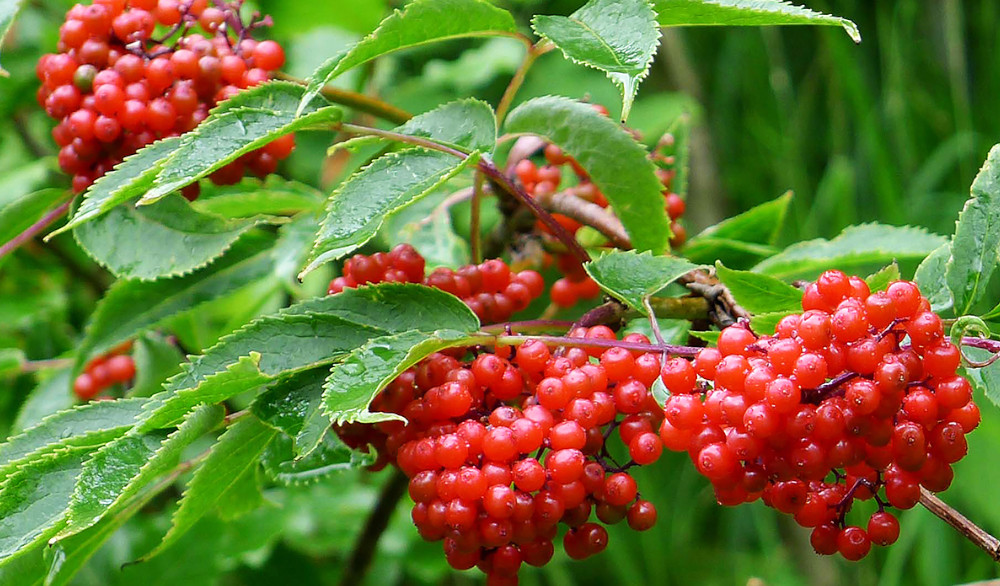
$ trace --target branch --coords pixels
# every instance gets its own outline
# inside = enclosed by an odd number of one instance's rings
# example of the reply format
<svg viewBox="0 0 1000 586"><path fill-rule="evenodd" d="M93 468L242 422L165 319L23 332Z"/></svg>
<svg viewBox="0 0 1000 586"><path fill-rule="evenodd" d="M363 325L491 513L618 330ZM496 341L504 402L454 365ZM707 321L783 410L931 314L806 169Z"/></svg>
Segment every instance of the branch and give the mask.
<svg viewBox="0 0 1000 586"><path fill-rule="evenodd" d="M67 212L73 199L71 198L53 210L48 213L21 233L0 247L0 258L12 252L26 242L30 240Z"/></svg>
<svg viewBox="0 0 1000 586"><path fill-rule="evenodd" d="M537 194L536 199L546 210L564 215L582 224L592 227L600 232L619 249L628 250L632 248L631 240L620 220L608 209L578 197L566 191L556 193L546 194Z"/></svg>
<svg viewBox="0 0 1000 586"><path fill-rule="evenodd" d="M719 327L724 328L734 324L739 319L750 319L752 315L736 302L731 293L716 277L701 269L687 273L678 280L694 293L706 299L711 307L709 313L710 320Z"/></svg>
<svg viewBox="0 0 1000 586"><path fill-rule="evenodd" d="M363 94L326 85L320 92L322 96L331 102L349 107L356 110L367 113L396 124L401 124L412 118L412 114L385 102ZM274 75L279 80L289 81L305 86L307 81L279 72Z"/></svg>
<svg viewBox="0 0 1000 586"><path fill-rule="evenodd" d="M386 529L398 503L406 492L408 487L407 477L400 470L395 470L384 486L375 507L368 518L364 528L355 545L347 561L339 583L343 586L352 586L361 582L373 558L379 539Z"/></svg>
<svg viewBox="0 0 1000 586"><path fill-rule="evenodd" d="M945 503L933 493L921 487L920 503L929 511L950 525L970 541L989 555L994 562L1000 562L1000 540L972 522L959 512Z"/></svg>
<svg viewBox="0 0 1000 586"><path fill-rule="evenodd" d="M498 105L496 112L497 123L501 125L512 104L517 92L524 82L527 72L538 57L553 49L555 45L545 42L541 42L529 46L524 58L507 87Z"/></svg>

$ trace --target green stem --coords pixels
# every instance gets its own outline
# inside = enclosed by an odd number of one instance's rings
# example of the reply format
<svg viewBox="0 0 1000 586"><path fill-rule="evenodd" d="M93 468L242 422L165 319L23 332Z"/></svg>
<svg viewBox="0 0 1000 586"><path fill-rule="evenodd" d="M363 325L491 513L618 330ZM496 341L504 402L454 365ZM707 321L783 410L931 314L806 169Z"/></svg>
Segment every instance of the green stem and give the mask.
<svg viewBox="0 0 1000 586"><path fill-rule="evenodd" d="M480 232L481 220L481 206L485 177L482 172L477 170L475 174L470 215L470 246L472 262L477 264L482 262L482 256Z"/></svg>
<svg viewBox="0 0 1000 586"><path fill-rule="evenodd" d="M326 85L320 92L322 96L331 102L349 107L356 110L367 113L396 124L401 124L412 118L412 114L385 102L363 94ZM280 72L275 75L277 79L288 81L302 85L307 85L304 80Z"/></svg>
<svg viewBox="0 0 1000 586"><path fill-rule="evenodd" d="M512 78L503 95L498 105L496 112L496 116L499 126L503 122L513 103L515 96L525 80L527 72L539 57L553 48L553 45L543 41L537 44L530 45L522 62Z"/></svg>

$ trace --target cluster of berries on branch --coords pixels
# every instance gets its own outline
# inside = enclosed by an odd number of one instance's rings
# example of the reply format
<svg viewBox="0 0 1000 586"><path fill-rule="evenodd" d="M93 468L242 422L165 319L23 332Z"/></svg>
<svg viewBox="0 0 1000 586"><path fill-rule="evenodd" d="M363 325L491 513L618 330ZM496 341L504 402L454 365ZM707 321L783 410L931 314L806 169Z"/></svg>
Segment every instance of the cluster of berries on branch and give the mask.
<svg viewBox="0 0 1000 586"><path fill-rule="evenodd" d="M458 269L438 268L425 276L425 259L409 244L400 244L387 253L380 252L369 256L358 254L345 261L342 275L332 280L328 289L328 294L336 294L348 288L383 282L420 283L448 292L462 299L479 318L482 323L498 323L508 321L513 314L527 308L532 301L544 293L544 281L540 274L530 269L514 273L505 262L499 259L488 260L477 265L468 265Z"/></svg>
<svg viewBox="0 0 1000 586"><path fill-rule="evenodd" d="M908 509L918 504L922 488L936 492L947 489L953 479L952 465L967 454L966 435L978 425L980 418L968 381L956 374L961 359L959 349L943 336L942 323L912 282L895 281L884 291L871 293L864 280L829 270L804 289L803 312L782 318L773 336L758 336L742 323L723 329L716 348L703 349L693 361L673 357L665 364L663 380L671 395L665 405L665 419L658 432L670 450L687 451L700 473L712 482L719 503L731 506L760 499L773 508L793 516L798 524L812 529L811 545L820 554L839 553L850 561L866 557L873 543L885 547L898 538L899 524L889 508ZM865 526L848 524L846 516L856 501L874 500L874 509Z"/></svg>
<svg viewBox="0 0 1000 586"><path fill-rule="evenodd" d="M206 0L96 0L90 5L77 4L70 9L60 31L58 53L44 55L37 65L37 75L42 84L36 96L48 115L58 121L52 135L60 149L58 159L61 169L73 176L73 191L80 192L127 157L155 140L189 131L206 118L210 109L244 89L266 82L284 64L284 51L278 43L269 40L258 42L248 35L270 21L256 15L246 24L240 14L241 1L211 4ZM210 179L217 184L236 184L247 170L261 178L275 171L279 161L289 155L294 147L294 137L285 136L216 171ZM190 200L197 196L197 185L183 192Z"/></svg>
<svg viewBox="0 0 1000 586"><path fill-rule="evenodd" d="M449 564L456 569L478 568L488 575L489 584L515 584L522 563L541 567L551 559L560 524L566 527L561 543L572 559L583 559L605 550L609 537L604 525L625 521L633 530L647 530L655 524L657 513L654 504L642 499L630 468L656 462L664 449L657 431L664 415L649 389L661 372L661 360L657 353L633 352L620 347L574 347L553 352L544 342L530 339L520 346L463 357L436 353L399 377L373 401L371 409L403 415L409 423L349 424L335 428L345 442L357 448L376 447L379 467L394 463L409 477L409 493L415 503L411 515L421 535L429 541L441 541ZM570 336L607 342L617 340L616 334L605 326L576 329ZM648 344L646 336L629 333L625 342Z"/></svg>
<svg viewBox="0 0 1000 586"><path fill-rule="evenodd" d="M127 354L131 349L131 342L126 342L106 354L93 359L87 363L82 373L75 378L73 385L73 393L82 401L89 401L113 385L127 383L135 378L136 370L133 358Z"/></svg>

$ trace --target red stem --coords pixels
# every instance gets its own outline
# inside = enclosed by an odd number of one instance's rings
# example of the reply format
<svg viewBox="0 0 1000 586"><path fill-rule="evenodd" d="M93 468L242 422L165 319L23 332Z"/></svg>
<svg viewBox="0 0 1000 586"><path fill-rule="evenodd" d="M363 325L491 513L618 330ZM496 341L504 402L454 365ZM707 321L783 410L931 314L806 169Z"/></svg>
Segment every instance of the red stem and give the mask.
<svg viewBox="0 0 1000 586"><path fill-rule="evenodd" d="M10 253L35 236L66 213L69 208L72 198L71 198L58 207L48 213L28 228L0 247L0 258Z"/></svg>

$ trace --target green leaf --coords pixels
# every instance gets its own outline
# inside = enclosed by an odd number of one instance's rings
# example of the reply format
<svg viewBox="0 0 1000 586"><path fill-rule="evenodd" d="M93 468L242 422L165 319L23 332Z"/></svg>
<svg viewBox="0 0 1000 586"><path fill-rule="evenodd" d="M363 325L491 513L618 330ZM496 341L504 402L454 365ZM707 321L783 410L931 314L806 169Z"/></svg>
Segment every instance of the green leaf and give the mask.
<svg viewBox="0 0 1000 586"><path fill-rule="evenodd" d="M314 211L320 208L324 200L322 193L314 187L298 182L286 180L276 175L271 175L264 181L248 178L233 186L217 186L212 189L203 187L200 197L192 203L192 207L201 212L227 218L241 218L259 215L292 215L304 211Z"/></svg>
<svg viewBox="0 0 1000 586"><path fill-rule="evenodd" d="M203 463L196 470L180 502L180 506L173 517L173 524L161 543L148 554L142 560L148 560L171 546L203 516L227 498L241 476L256 467L261 454L276 434L275 430L250 415L238 420L223 433Z"/></svg>
<svg viewBox="0 0 1000 586"><path fill-rule="evenodd" d="M74 229L76 239L92 258L119 278L151 280L188 274L207 265L220 256L242 235L255 226L263 222L264 218L229 220L198 212L179 194L159 200L155 205L137 207L121 206L112 210L98 220L89 222Z"/></svg>
<svg viewBox="0 0 1000 586"><path fill-rule="evenodd" d="M992 148L986 161L972 184L971 197L960 214L951 247L951 257L947 264L946 279L954 300L954 307L957 315L963 315L970 312L974 304L982 298L992 275L997 266L1000 247L1000 144Z"/></svg>
<svg viewBox="0 0 1000 586"><path fill-rule="evenodd" d="M349 50L326 61L309 77L307 89L302 98L302 104L308 104L324 86L347 70L392 52L433 42L466 37L497 35L517 36L517 26L510 13L484 0L414 0L403 11L396 10L381 22L378 28Z"/></svg>
<svg viewBox="0 0 1000 586"><path fill-rule="evenodd" d="M374 237L387 215L426 195L444 183L478 159L476 154L463 160L441 152L412 149L406 151L385 155L343 183L331 197L325 219L317 237L311 260L301 274L300 278L324 263L346 255Z"/></svg>
<svg viewBox="0 0 1000 586"><path fill-rule="evenodd" d="M758 314L751 317L750 325L753 331L760 335L773 335L778 323L783 318L794 313L799 313L801 309L794 311L785 311L779 312Z"/></svg>
<svg viewBox="0 0 1000 586"><path fill-rule="evenodd" d="M49 188L26 194L5 205L0 206L0 243L6 243L23 232L41 218L51 209L63 200L68 198L67 192L61 189Z"/></svg>
<svg viewBox="0 0 1000 586"><path fill-rule="evenodd" d="M19 11L24 3L24 0L0 0L0 47L1 47ZM7 77L9 73L0 66L0 77Z"/></svg>
<svg viewBox="0 0 1000 586"><path fill-rule="evenodd" d="M513 110L505 123L508 133L538 135L556 144L575 159L589 174L593 182L606 197L623 224L635 249L641 251L650 250L658 254L667 247L669 236L669 223L664 207L661 182L657 178L655 165L649 160L647 151L626 131L612 120L598 113L589 105L566 98L549 96L529 100Z"/></svg>
<svg viewBox="0 0 1000 586"><path fill-rule="evenodd" d="M1000 406L1000 361L996 361L988 366L981 368L964 367L966 378L996 406ZM983 349L968 347L963 347L962 352L969 357L980 362L990 358L992 353Z"/></svg>
<svg viewBox="0 0 1000 586"><path fill-rule="evenodd" d="M633 251L610 251L584 266L587 272L608 294L647 316L643 299L653 295L681 276L700 267L680 258L667 256L655 256L649 253L637 253Z"/></svg>
<svg viewBox="0 0 1000 586"><path fill-rule="evenodd" d="M759 314L785 312L791 312L801 310L802 291L775 278L762 274L746 271L738 271L727 268L720 262L716 262L716 269L718 277L732 293L737 303L753 314Z"/></svg>
<svg viewBox="0 0 1000 586"><path fill-rule="evenodd" d="M18 348L0 348L0 377L19 373L23 366L27 360L24 351Z"/></svg>
<svg viewBox="0 0 1000 586"><path fill-rule="evenodd" d="M133 356L136 367L136 375L133 385L128 391L128 395L132 397L148 397L161 390L163 383L181 370L181 364L186 359L177 346L161 335L152 332L148 332L139 336L134 345Z"/></svg>
<svg viewBox="0 0 1000 586"><path fill-rule="evenodd" d="M380 237L387 247L402 243L412 244L426 260L427 271L439 267L452 267L463 266L471 262L471 253L468 241L457 234L455 228L451 211L447 205L449 194L444 190L438 190L435 194L416 201L386 218L380 232Z"/></svg>
<svg viewBox="0 0 1000 586"><path fill-rule="evenodd" d="M260 386L284 374L330 363L386 331L346 320L338 316L319 314L265 316L225 337L203 355L194 358L184 366L184 371L168 381L166 391L150 409L150 414L142 424L143 432L171 424L196 405L218 402Z"/></svg>
<svg viewBox="0 0 1000 586"><path fill-rule="evenodd" d="M881 269L865 278L865 281L871 291L873 292L885 290L891 282L896 281L901 279L901 275L897 262L892 262Z"/></svg>
<svg viewBox="0 0 1000 586"><path fill-rule="evenodd" d="M136 418L142 411L143 406L148 402L145 398L91 402L49 415L34 426L0 444L0 478L8 477L24 462L68 446L97 446L121 435L135 424Z"/></svg>
<svg viewBox="0 0 1000 586"><path fill-rule="evenodd" d="M35 542L46 539L58 528L58 524L65 515L75 483L84 463L92 451L91 447L65 448L32 461L28 463L6 479L0 488L0 563Z"/></svg>
<svg viewBox="0 0 1000 586"><path fill-rule="evenodd" d="M146 146L134 154L127 157L110 172L97 179L84 195L83 199L68 223L48 236L48 238L77 227L104 214L119 205L143 195L149 188L169 157L177 150L181 143L180 137L169 137Z"/></svg>
<svg viewBox="0 0 1000 586"><path fill-rule="evenodd" d="M856 44L861 42L861 36L856 24L847 19L821 13L780 0L654 0L654 6L658 13L658 20L661 26L701 26L712 25L735 26L810 25L841 26Z"/></svg>
<svg viewBox="0 0 1000 586"><path fill-rule="evenodd" d="M251 405L251 411L262 421L287 435L293 439L292 446L296 456L302 456L309 453L317 447L331 426L331 421L320 409L325 381L329 372L327 368L318 368L290 376L277 382L259 395Z"/></svg>
<svg viewBox="0 0 1000 586"><path fill-rule="evenodd" d="M324 387L323 410L335 423L359 422L364 423L402 419L398 414L371 412L367 409L375 396L400 374L431 354L444 349L471 344L468 333L446 330L441 330L430 334L419 331L411 331L375 338L351 353L344 361L334 365Z"/></svg>
<svg viewBox="0 0 1000 586"><path fill-rule="evenodd" d="M430 139L437 143L451 147L466 153L477 151L484 153L492 153L496 146L497 122L492 108L488 103L471 98L446 103L434 109L414 117L394 129L394 133ZM367 135L355 137L331 146L331 151L347 148L355 150L362 145L383 143L389 139Z"/></svg>
<svg viewBox="0 0 1000 586"><path fill-rule="evenodd" d="M247 469L239 476L235 480L225 495L225 499L220 501L215 507L215 512L222 521L230 522L249 514L263 506L266 502L262 493L260 474L258 466L254 466Z"/></svg>
<svg viewBox="0 0 1000 586"><path fill-rule="evenodd" d="M917 268L914 279L924 297L930 302L932 310L938 313L942 313L953 307L952 293L948 287L946 276L948 263L951 258L951 243L946 242L938 248L931 252Z"/></svg>
<svg viewBox="0 0 1000 586"><path fill-rule="evenodd" d="M898 262L918 262L946 241L943 237L929 233L922 229L908 226L896 227L874 223L848 227L833 240L818 239L802 242L788 247L781 253L758 264L753 270L786 280L799 279L811 279L828 269L839 269L849 274L874 270L894 260Z"/></svg>
<svg viewBox="0 0 1000 586"><path fill-rule="evenodd" d="M702 340L712 345L716 345L720 336L721 332L719 331L697 331L693 330L688 333L693 337Z"/></svg>
<svg viewBox="0 0 1000 586"><path fill-rule="evenodd" d="M665 403L670 396L670 393L660 377L656 377L653 383L650 387L650 391L657 403L661 408L665 407Z"/></svg>
<svg viewBox="0 0 1000 586"><path fill-rule="evenodd" d="M263 239L249 234L236 242L230 250L212 265L189 275L150 282L134 280L118 280L108 291L98 305L87 328L85 338L78 346L76 371L80 370L85 361L110 349L134 336L138 332L155 326L178 314L195 308L269 276L275 268L269 247L274 239Z"/></svg>
<svg viewBox="0 0 1000 586"><path fill-rule="evenodd" d="M591 0L568 17L537 15L532 21L533 28L538 35L554 43L570 61L603 71L620 87L623 95L622 122L627 119L640 82L647 74L659 43L660 34L655 13L647 0Z"/></svg>
<svg viewBox="0 0 1000 586"><path fill-rule="evenodd" d="M723 221L702 231L687 243L684 250L685 255L700 262L713 262L721 257L707 253L718 246L721 241L728 241L764 245L772 245L777 241L793 197L790 191L777 198L754 207L747 211Z"/></svg>
<svg viewBox="0 0 1000 586"><path fill-rule="evenodd" d="M270 479L287 486L307 484L319 481L335 473L370 465L374 462L374 456L352 450L333 434L326 434L315 450L302 457L298 457L293 448L291 439L286 436L279 434L273 442L269 445L262 458L263 468Z"/></svg>
<svg viewBox="0 0 1000 586"><path fill-rule="evenodd" d="M74 489L66 524L53 540L58 541L89 528L107 516L116 515L148 485L178 466L183 449L214 428L222 421L225 411L221 406L206 406L192 412L175 432L168 435L162 431L146 434L128 434L102 447L84 466Z"/></svg>
<svg viewBox="0 0 1000 586"><path fill-rule="evenodd" d="M26 397L10 430L10 434L17 434L36 425L46 417L56 412L71 408L77 400L71 391L71 372L69 368L63 368L58 370L40 373L38 384Z"/></svg>
<svg viewBox="0 0 1000 586"><path fill-rule="evenodd" d="M326 127L340 120L343 111L316 96L310 98L305 109L297 115L296 110L303 98L304 87L291 83L277 81L263 84L252 89L241 92L214 109L206 120L193 130L183 135L179 146L160 171L151 187L140 200L140 205L149 204L187 185L207 176L243 155L263 146L284 135L312 127Z"/></svg>

